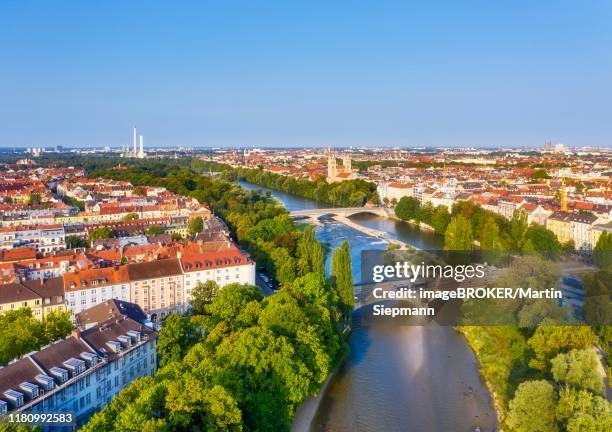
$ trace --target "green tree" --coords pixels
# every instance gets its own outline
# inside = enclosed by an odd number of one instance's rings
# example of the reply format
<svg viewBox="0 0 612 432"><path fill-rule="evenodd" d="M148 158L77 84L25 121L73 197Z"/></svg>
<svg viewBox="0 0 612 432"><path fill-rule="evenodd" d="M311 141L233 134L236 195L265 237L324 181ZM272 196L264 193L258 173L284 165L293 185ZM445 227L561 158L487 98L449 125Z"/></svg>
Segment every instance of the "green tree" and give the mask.
<svg viewBox="0 0 612 432"><path fill-rule="evenodd" d="M596 337L592 329L587 326L558 326L542 325L537 327L533 335L529 340L528 343L534 352L535 356L530 362L530 366L536 369L543 371L547 370L551 359L555 357L560 353L567 352L574 349L584 349L588 348L596 341Z"/></svg>
<svg viewBox="0 0 612 432"><path fill-rule="evenodd" d="M185 355L194 342L194 335L188 319L176 314L170 314L165 319L157 341L157 351L159 358L159 363L161 367L172 362L179 362Z"/></svg>
<svg viewBox="0 0 612 432"><path fill-rule="evenodd" d="M603 382L599 372L599 358L593 349L586 349L582 350L572 350L567 353L561 353L551 360L551 371L555 381L564 382L576 388L589 390L598 394L602 394L603 390Z"/></svg>
<svg viewBox="0 0 612 432"><path fill-rule="evenodd" d="M44 336L47 341L51 342L56 340L65 338L73 330L70 313L66 311L60 311L56 310L48 313L44 321Z"/></svg>
<svg viewBox="0 0 612 432"><path fill-rule="evenodd" d="M309 224L305 229L297 244L297 266L301 275L305 275L310 272L325 273L324 262L324 254L320 243L316 238L314 228Z"/></svg>
<svg viewBox="0 0 612 432"><path fill-rule="evenodd" d="M15 310L9 310L0 316L0 365L5 365L11 360L29 352L38 349L45 341L44 328L41 322L33 317L31 309L27 308L22 308Z"/></svg>
<svg viewBox="0 0 612 432"><path fill-rule="evenodd" d="M412 197L405 197L407 196L401 198L395 208L395 212L396 216L403 220L409 220L418 219L419 214L420 204L416 198Z"/></svg>
<svg viewBox="0 0 612 432"><path fill-rule="evenodd" d="M585 293L583 310L585 315L585 319L588 324L598 326L612 326L612 272L608 271L600 270L601 271L588 273L583 276L583 281Z"/></svg>
<svg viewBox="0 0 612 432"><path fill-rule="evenodd" d="M189 220L188 225L188 231L191 236L193 236L202 232L204 228L203 221L202 217L198 216Z"/></svg>
<svg viewBox="0 0 612 432"><path fill-rule="evenodd" d="M559 399L556 410L557 419L568 432L597 432L608 431L612 429L612 403L601 397L584 390L580 390L567 386L563 386L559 392Z"/></svg>
<svg viewBox="0 0 612 432"><path fill-rule="evenodd" d="M444 250L451 251L468 251L472 250L473 242L472 230L471 225L467 219L461 215L459 215L452 218L446 230L445 237Z"/></svg>
<svg viewBox="0 0 612 432"><path fill-rule="evenodd" d="M499 232L499 228L492 217L488 217L485 222L480 237L480 247L483 252L483 259L490 264L494 264L498 263L501 257L499 251L502 251L502 243Z"/></svg>
<svg viewBox="0 0 612 432"><path fill-rule="evenodd" d="M431 225L438 234L444 234L450 222L451 217L446 206L441 205L436 207L431 219Z"/></svg>
<svg viewBox="0 0 612 432"><path fill-rule="evenodd" d="M145 232L146 235L149 236L161 235L165 233L165 231L163 227L161 226L151 226L146 229Z"/></svg>
<svg viewBox="0 0 612 432"><path fill-rule="evenodd" d="M332 254L331 269L330 273L332 285L336 291L340 305L340 309L345 319L349 319L352 313L354 306L354 287L351 263L350 250L348 242L344 241L340 248L336 248Z"/></svg>
<svg viewBox="0 0 612 432"><path fill-rule="evenodd" d="M602 269L608 270L612 270L612 232L603 231L600 236L593 250L593 261Z"/></svg>
<svg viewBox="0 0 612 432"><path fill-rule="evenodd" d="M530 249L537 252L542 255L551 258L555 258L561 250L561 245L553 232L540 225L534 224L527 229L525 236L526 241L523 246L523 251ZM525 246L529 242L529 249Z"/></svg>
<svg viewBox="0 0 612 432"><path fill-rule="evenodd" d="M546 381L542 380L536 381L527 381L520 384L513 399L510 401L508 415L506 419L506 423L513 432L555 432L559 430L556 421L556 413L555 392L553 386Z"/></svg>
<svg viewBox="0 0 612 432"><path fill-rule="evenodd" d="M515 209L511 221L511 234L512 246L514 250L519 251L523 250L524 245L527 240L526 236L528 227L528 216L527 212L523 209Z"/></svg>
<svg viewBox="0 0 612 432"><path fill-rule="evenodd" d="M66 245L67 249L73 249L78 248L87 247L87 242L79 236L77 235L69 235L71 236L66 236Z"/></svg>
<svg viewBox="0 0 612 432"><path fill-rule="evenodd" d="M194 314L202 315L206 313L205 309L206 305L210 304L214 300L218 293L219 289L217 283L213 280L208 280L205 282L201 282L196 285L192 290L190 303Z"/></svg>
<svg viewBox="0 0 612 432"><path fill-rule="evenodd" d="M89 232L88 237L89 242L92 243L93 241L104 240L112 237L112 231L109 227L103 226L101 227L95 228L95 229Z"/></svg>

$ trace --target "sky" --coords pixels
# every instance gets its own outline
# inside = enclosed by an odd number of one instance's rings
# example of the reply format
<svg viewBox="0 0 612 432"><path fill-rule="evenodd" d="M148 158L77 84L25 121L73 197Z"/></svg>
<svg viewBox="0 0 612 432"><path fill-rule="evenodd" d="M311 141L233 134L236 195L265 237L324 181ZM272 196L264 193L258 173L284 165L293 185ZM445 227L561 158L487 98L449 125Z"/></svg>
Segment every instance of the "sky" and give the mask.
<svg viewBox="0 0 612 432"><path fill-rule="evenodd" d="M145 146L247 146L251 147L340 146L476 146L484 147L541 146L546 139L572 146L612 146L612 2L606 0L564 1L534 0L388 1L162 1L46 1L6 0L0 1L0 147L33 147L62 145L66 147L120 146L130 144L133 125L144 135Z"/></svg>

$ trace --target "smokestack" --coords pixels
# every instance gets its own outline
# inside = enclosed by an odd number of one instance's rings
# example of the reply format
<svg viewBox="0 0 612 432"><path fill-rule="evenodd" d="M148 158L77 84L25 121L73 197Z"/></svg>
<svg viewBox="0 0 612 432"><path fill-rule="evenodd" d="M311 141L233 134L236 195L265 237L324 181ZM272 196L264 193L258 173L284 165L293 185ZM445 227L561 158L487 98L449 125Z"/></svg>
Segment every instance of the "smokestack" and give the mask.
<svg viewBox="0 0 612 432"><path fill-rule="evenodd" d="M136 127L134 127L133 130L133 151L135 155L137 152L137 134Z"/></svg>
<svg viewBox="0 0 612 432"><path fill-rule="evenodd" d="M144 150L143 137L144 136L140 135L140 150L139 154L140 156L144 156Z"/></svg>

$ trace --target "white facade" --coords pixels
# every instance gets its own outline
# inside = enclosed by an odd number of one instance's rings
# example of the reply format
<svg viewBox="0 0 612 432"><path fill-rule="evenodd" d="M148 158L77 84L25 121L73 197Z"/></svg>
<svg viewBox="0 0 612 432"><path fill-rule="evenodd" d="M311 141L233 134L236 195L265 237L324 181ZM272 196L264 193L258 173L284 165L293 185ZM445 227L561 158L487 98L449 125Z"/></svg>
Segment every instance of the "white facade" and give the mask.
<svg viewBox="0 0 612 432"><path fill-rule="evenodd" d="M129 282L124 282L115 284L91 287L66 291L66 296L67 306L73 318L77 314L87 309L111 299L115 299L130 302L130 291Z"/></svg>
<svg viewBox="0 0 612 432"><path fill-rule="evenodd" d="M65 241L65 232L63 226L55 226L17 227L13 229L9 228L2 230L1 235L0 249L11 249L17 247L32 247L42 252L51 252L61 250L66 248Z"/></svg>
<svg viewBox="0 0 612 432"><path fill-rule="evenodd" d="M246 264L228 267L208 269L194 268L189 271L184 269L184 285L185 293L184 298L187 303L191 300L191 292L199 283L203 283L210 280L215 281L219 287L234 283L255 285L255 263L251 262Z"/></svg>

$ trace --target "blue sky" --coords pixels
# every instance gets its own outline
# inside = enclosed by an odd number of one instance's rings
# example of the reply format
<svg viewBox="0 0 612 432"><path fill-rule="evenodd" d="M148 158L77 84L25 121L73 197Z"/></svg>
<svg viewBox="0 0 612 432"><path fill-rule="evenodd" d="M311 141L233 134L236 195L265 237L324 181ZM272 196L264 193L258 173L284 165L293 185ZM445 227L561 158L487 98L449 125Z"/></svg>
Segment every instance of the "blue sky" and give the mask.
<svg viewBox="0 0 612 432"><path fill-rule="evenodd" d="M43 1L3 0L0 4L0 146L119 146L130 142L133 124L143 132L146 146L378 146L539 146L546 139L574 146L587 145L612 146L612 1L597 1L424 1L406 2L367 1L277 2L273 1L125 2Z"/></svg>

